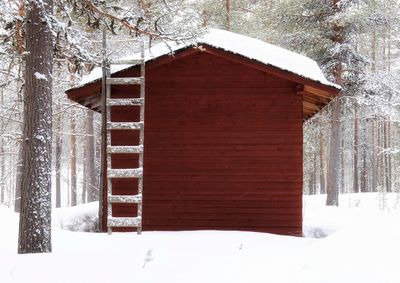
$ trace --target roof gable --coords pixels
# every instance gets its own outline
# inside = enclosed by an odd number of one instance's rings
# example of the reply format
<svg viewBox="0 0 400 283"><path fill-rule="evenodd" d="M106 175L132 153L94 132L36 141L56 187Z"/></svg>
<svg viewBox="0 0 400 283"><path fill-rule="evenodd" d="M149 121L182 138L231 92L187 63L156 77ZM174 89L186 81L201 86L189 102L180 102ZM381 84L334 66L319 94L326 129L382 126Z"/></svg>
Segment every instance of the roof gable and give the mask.
<svg viewBox="0 0 400 283"><path fill-rule="evenodd" d="M167 44L161 43L156 45L145 52L145 61L147 62L155 60L166 55L172 55L176 52L181 51L190 47L196 46L200 48L204 44L230 53L239 55L262 64L276 68L293 74L298 76L321 84L339 90L340 86L330 82L326 79L318 65L315 61L307 57L265 42L260 40L226 31L215 29L211 29L208 33L197 39L195 43L178 43L172 42ZM102 74L101 68L95 68L92 73L82 79L81 83L77 88L85 85L100 79ZM117 72L135 66L133 65L113 65L111 71L112 74ZM136 53L127 57L123 59L140 59L140 54Z"/></svg>

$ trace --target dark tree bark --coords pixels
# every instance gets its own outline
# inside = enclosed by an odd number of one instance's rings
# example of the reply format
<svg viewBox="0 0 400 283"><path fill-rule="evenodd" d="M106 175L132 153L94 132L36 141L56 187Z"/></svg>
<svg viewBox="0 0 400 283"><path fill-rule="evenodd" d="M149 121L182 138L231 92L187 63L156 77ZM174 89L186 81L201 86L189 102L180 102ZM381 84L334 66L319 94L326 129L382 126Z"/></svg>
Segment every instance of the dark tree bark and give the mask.
<svg viewBox="0 0 400 283"><path fill-rule="evenodd" d="M49 0L36 1L30 0L25 2L26 16L26 51L25 90L24 113L23 167L21 189L21 208L19 228L18 253L36 253L51 252L52 248L51 241L51 173L52 127L52 74L53 52L52 36L49 24L46 20L53 10L53 2Z"/></svg>

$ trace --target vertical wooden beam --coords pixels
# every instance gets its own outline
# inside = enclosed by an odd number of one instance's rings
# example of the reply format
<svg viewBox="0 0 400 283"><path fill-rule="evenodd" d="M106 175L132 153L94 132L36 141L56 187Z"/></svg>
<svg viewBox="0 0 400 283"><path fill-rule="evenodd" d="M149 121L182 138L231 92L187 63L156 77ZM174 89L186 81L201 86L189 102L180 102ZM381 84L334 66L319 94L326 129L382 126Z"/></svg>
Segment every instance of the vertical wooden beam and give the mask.
<svg viewBox="0 0 400 283"><path fill-rule="evenodd" d="M100 175L99 198L99 231L103 231L106 227L105 222L106 220L103 213L104 209L104 204L105 206L104 199L105 199L104 194L106 192L105 185L105 173L106 167L105 162L105 158L106 126L106 84L107 68L106 70L107 65L106 58L107 54L106 45L107 47L106 38L106 27L103 28L102 41L102 76L101 99L102 103L101 108L101 134L100 157Z"/></svg>

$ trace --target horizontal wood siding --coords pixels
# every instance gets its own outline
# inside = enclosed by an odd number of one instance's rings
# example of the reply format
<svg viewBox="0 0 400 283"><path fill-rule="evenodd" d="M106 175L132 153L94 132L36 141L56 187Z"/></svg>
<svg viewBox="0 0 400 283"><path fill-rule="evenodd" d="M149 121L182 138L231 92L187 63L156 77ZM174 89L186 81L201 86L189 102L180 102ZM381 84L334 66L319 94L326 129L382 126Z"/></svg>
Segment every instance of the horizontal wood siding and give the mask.
<svg viewBox="0 0 400 283"><path fill-rule="evenodd" d="M301 235L302 209L302 97L296 94L296 84L255 69L203 52L199 52L149 70L146 75L146 91L143 230L189 230L206 229L259 231L286 234ZM117 107L112 112L112 121L134 121L138 119L138 111L133 107ZM138 134L127 131L113 131L112 140L113 145L137 144ZM115 194L135 194L136 186L134 181L115 179L113 185ZM132 154L114 155L113 168L129 168L137 165L137 159ZM138 89L134 87L113 87L113 97L134 97L138 95ZM114 205L114 215L133 216L136 209L134 205Z"/></svg>

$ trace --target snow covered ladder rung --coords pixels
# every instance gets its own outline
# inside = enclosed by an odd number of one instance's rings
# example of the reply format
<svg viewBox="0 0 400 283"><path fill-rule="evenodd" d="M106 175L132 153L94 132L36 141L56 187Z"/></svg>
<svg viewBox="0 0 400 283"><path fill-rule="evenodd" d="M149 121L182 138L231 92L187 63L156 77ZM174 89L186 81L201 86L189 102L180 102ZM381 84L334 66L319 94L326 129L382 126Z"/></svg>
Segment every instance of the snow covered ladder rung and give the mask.
<svg viewBox="0 0 400 283"><path fill-rule="evenodd" d="M109 85L131 85L140 84L144 83L144 78L142 77L128 77L124 78L107 78L106 80L106 84Z"/></svg>
<svg viewBox="0 0 400 283"><path fill-rule="evenodd" d="M107 225L108 233L111 234L114 227L136 227L137 233L140 234L142 229L142 222L141 218L142 214L143 168L144 140L145 90L145 77L144 40L141 47L141 56L140 60L107 60L104 55L103 62L103 86L105 86L104 111L103 113L106 138L102 150L106 153L107 159L105 162L107 168L104 168L107 182ZM112 122L112 110L117 110L116 106L135 106L140 107L140 112L139 119L135 121L117 122ZM139 140L137 144L127 141L126 144L116 145L112 145L112 136L116 134L114 130L134 130L139 131ZM117 98L112 98L112 85L139 85L140 96L135 97ZM127 65L137 66L141 73L136 77L111 77L110 71L112 69L110 64ZM113 187L120 184L112 179L137 179L130 182L132 187L124 193L131 194L137 191L136 195L120 195L113 194ZM136 156L132 156L132 167L138 168L117 169L111 164L120 158L119 154L136 154ZM113 204L118 204L128 209L132 207L128 204L136 204L135 211L131 211L130 217L113 217ZM106 54L106 45L104 40L103 47L103 55ZM129 91L137 91L137 89L133 89Z"/></svg>
<svg viewBox="0 0 400 283"><path fill-rule="evenodd" d="M128 99L108 99L107 104L107 106L140 106L144 104L144 99L140 98L132 98Z"/></svg>
<svg viewBox="0 0 400 283"><path fill-rule="evenodd" d="M137 227L141 226L141 217L108 217L108 219L107 223L108 227Z"/></svg>
<svg viewBox="0 0 400 283"><path fill-rule="evenodd" d="M143 122L107 122L107 129L114 130L139 130L143 128Z"/></svg>
<svg viewBox="0 0 400 283"><path fill-rule="evenodd" d="M108 169L107 172L108 178L142 178L143 172L142 168L133 168L131 169Z"/></svg>
<svg viewBox="0 0 400 283"><path fill-rule="evenodd" d="M143 153L143 146L141 145L137 146L111 146L107 147L107 152L113 154L126 154Z"/></svg>
<svg viewBox="0 0 400 283"><path fill-rule="evenodd" d="M117 65L139 65L143 63L143 59L113 59L109 61L110 64Z"/></svg>
<svg viewBox="0 0 400 283"><path fill-rule="evenodd" d="M108 201L111 203L128 203L132 204L136 203L140 203L142 199L142 195L112 195L108 196Z"/></svg>

